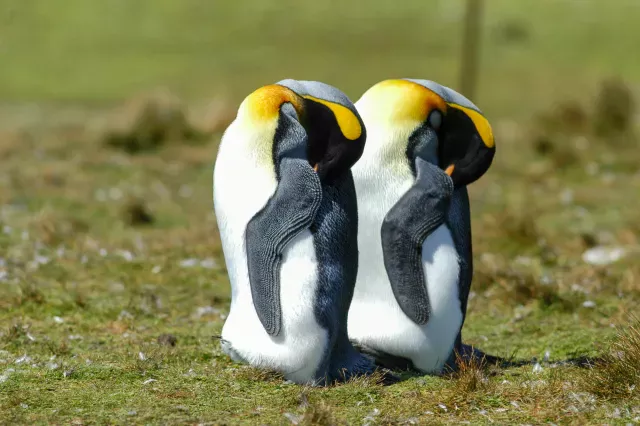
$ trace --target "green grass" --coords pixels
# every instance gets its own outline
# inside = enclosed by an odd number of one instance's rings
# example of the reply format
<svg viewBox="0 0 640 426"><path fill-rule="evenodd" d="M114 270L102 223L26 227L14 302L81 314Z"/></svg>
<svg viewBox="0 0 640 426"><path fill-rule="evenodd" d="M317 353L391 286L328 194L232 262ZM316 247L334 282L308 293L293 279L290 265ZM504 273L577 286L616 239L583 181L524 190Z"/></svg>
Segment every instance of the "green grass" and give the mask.
<svg viewBox="0 0 640 426"><path fill-rule="evenodd" d="M640 421L637 334L616 335L626 329L640 299L639 243L640 149L632 130L626 136L596 136L591 129L596 96L601 78L617 74L637 86L640 64L633 55L640 42L640 6L632 1L487 1L478 103L494 125L498 147L497 157L488 174L470 188L476 273L464 333L465 340L495 355L542 359L548 350L552 362L582 356L604 356L610 364L599 364L592 370L543 363L539 373L531 366L484 372L469 365L457 378L406 376L403 382L383 388L371 378L320 390L285 384L280 377L232 363L220 350L217 339L229 306L230 291L212 209L211 180L219 133L199 141L171 141L154 151L133 155L105 146L102 130L94 124L113 120L104 107L162 85L188 101L192 112L217 95L229 99L229 109L255 87L287 77L324 80L343 89L354 99L374 82L388 77L418 76L457 86L462 1L368 2L287 2L116 1L93 3L77 0L0 1L0 374L0 424L153 424L157 423L291 424L291 418L304 424L433 424L469 422L476 424L622 424ZM582 130L550 129L536 119L539 110L558 115L551 106L571 99L580 102L588 118ZM590 241L628 248L629 256L615 264L596 268L580 258ZM132 205L149 213L152 223L131 221ZM164 333L176 337L175 347L157 342ZM539 133L551 139L551 149L538 142ZM620 363L609 349L626 353Z"/></svg>

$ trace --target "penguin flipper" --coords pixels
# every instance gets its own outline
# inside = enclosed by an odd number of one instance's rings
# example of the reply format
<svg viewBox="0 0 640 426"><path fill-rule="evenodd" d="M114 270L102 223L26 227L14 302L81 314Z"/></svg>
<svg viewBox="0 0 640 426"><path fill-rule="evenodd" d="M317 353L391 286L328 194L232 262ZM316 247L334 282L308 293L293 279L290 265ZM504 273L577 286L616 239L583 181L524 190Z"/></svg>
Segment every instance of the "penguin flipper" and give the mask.
<svg viewBox="0 0 640 426"><path fill-rule="evenodd" d="M385 217L381 229L381 234L384 264L395 298L403 311L414 323L422 325L428 321L431 309L422 264L422 246L426 238L438 227L445 222L450 200L454 188L452 179L442 170L418 157L416 163L417 178L414 184L389 211Z"/></svg>
<svg viewBox="0 0 640 426"><path fill-rule="evenodd" d="M305 159L295 158L283 158L279 165L279 181L275 192L263 208L248 223L245 237L250 284L254 306L261 322L268 334L275 336L279 334L281 327L280 278L279 276L282 254L286 245L297 235L312 224L322 199L322 188L317 174Z"/></svg>

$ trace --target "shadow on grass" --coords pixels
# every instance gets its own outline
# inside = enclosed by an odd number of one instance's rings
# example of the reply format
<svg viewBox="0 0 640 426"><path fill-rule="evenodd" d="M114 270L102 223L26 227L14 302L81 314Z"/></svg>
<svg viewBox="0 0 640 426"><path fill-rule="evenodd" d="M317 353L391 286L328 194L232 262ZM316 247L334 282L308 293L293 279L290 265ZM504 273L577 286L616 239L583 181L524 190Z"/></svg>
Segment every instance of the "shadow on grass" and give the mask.
<svg viewBox="0 0 640 426"><path fill-rule="evenodd" d="M480 370L485 374L496 376L508 369L529 366L535 367L540 364L537 358L525 359L516 359L514 354L507 357L502 357L488 354L472 346L463 344L461 354L456 352L454 364L446 366L440 376L454 379L466 376ZM355 345L358 350L374 358L378 366L399 375L397 381L389 383L382 383L389 385L412 378L425 376L426 374L416 369L408 359L385 354L360 345ZM606 357L577 356L557 361L542 360L543 364L554 367L564 367L591 368L595 365L601 365L606 362Z"/></svg>

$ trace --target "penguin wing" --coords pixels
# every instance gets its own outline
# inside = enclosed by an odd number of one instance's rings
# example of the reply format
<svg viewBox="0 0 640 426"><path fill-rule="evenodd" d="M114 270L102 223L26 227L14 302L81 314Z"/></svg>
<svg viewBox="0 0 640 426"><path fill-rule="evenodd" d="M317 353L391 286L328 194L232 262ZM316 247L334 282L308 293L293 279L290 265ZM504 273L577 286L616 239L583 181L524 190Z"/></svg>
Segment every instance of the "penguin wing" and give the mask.
<svg viewBox="0 0 640 426"><path fill-rule="evenodd" d="M248 223L245 237L249 276L253 303L260 321L269 335L277 336L281 328L280 278L280 270L282 254L287 244L297 235L312 224L322 199L322 190L319 178L307 161L299 158L283 158L279 164L280 178L276 191L263 208Z"/></svg>
<svg viewBox="0 0 640 426"><path fill-rule="evenodd" d="M405 314L417 324L424 324L429 320L431 309L422 264L422 246L426 238L445 221L453 188L453 181L443 170L417 157L416 162L417 177L414 184L389 211L385 217L381 229L381 234L384 264L396 300Z"/></svg>
<svg viewBox="0 0 640 426"><path fill-rule="evenodd" d="M463 186L455 190L452 196L447 217L447 225L451 232L459 257L460 270L459 289L459 295L463 317L463 322L466 315L467 300L469 295L473 272L472 240L470 210L469 200L467 187Z"/></svg>
<svg viewBox="0 0 640 426"><path fill-rule="evenodd" d="M446 222L452 236L458 256L460 268L458 286L458 295L460 302L460 307L462 314L462 320L459 331L454 344L454 352L461 354L463 350L461 331L466 318L467 304L472 281L473 269L472 242L470 210L468 191L466 186L456 188L452 196ZM455 367L455 355L449 364Z"/></svg>

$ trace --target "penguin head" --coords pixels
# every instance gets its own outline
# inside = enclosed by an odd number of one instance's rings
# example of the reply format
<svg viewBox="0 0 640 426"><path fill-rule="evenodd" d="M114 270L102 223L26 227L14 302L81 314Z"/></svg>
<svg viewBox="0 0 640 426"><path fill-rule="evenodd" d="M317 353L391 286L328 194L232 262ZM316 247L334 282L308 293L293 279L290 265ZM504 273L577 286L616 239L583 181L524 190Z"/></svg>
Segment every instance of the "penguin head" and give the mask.
<svg viewBox="0 0 640 426"><path fill-rule="evenodd" d="M442 168L452 179L455 187L468 185L480 178L489 168L495 154L495 142L490 124L475 105L465 97L451 89L428 80L399 79L380 82L369 89L356 104L371 133L374 126L378 129L385 129L392 137L372 139L367 144L379 143L378 149L395 158L402 156L404 161L409 160L410 168L414 168L415 158L419 157Z"/></svg>
<svg viewBox="0 0 640 426"><path fill-rule="evenodd" d="M355 107L346 95L336 88L321 82L286 79L274 84L262 87L251 94L244 100L239 110L238 117L248 121L246 125L256 131L269 133L267 139L272 145L265 146L265 138L253 138L262 144L257 150L271 149L273 163L277 163L282 156L305 157L323 182L332 180L351 167L362 155L366 138L365 127Z"/></svg>

